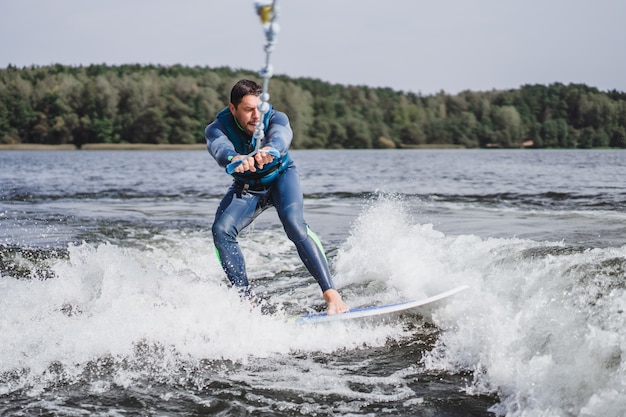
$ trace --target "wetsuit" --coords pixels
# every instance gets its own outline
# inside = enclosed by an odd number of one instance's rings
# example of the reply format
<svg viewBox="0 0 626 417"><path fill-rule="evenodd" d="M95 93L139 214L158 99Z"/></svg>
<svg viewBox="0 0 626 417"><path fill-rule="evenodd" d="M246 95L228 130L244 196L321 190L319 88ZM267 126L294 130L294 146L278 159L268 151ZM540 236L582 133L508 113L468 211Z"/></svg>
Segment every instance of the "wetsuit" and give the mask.
<svg viewBox="0 0 626 417"><path fill-rule="evenodd" d="M250 294L244 259L237 241L238 234L254 220L258 215L271 206L275 207L288 237L295 245L300 257L310 273L317 281L323 292L334 287L326 258L321 243L305 222L303 215L303 196L296 167L287 152L293 136L287 115L272 109L267 113L264 121L265 135L262 146L270 146L279 151L281 156L254 173L250 172L233 174L234 180L218 207L212 229L214 243L219 260L230 282L246 295ZM215 121L206 127L205 134L208 150L220 166L225 167L237 154L246 155L254 149L253 139L240 128L227 107L218 114Z"/></svg>

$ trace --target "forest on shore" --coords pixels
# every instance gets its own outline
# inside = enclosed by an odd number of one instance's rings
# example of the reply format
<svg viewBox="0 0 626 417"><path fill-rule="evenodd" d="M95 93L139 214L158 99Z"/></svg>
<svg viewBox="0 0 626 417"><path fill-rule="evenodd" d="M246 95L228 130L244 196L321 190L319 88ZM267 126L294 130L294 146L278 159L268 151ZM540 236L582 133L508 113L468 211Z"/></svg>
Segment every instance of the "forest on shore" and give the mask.
<svg viewBox="0 0 626 417"><path fill-rule="evenodd" d="M582 84L524 85L517 89L484 91L464 91L455 95L443 93L425 95L382 88L332 84L315 79L274 76L270 82L271 104L289 115L294 133L293 149L441 147L496 148L532 147L537 148L592 148L605 147L626 148L626 92L604 91ZM57 65L18 68L11 65L0 70L0 145L33 144L82 146L86 144L160 144L179 145L204 143L203 129L227 103L232 85L242 77L260 81L255 72L227 68L139 65L112 65L68 66Z"/></svg>

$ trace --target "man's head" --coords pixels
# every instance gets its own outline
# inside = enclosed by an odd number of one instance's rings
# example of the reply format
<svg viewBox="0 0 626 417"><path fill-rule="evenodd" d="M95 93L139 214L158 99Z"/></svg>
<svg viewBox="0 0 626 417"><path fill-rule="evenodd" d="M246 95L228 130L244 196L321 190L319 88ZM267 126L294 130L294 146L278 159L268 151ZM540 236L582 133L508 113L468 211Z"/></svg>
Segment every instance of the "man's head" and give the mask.
<svg viewBox="0 0 626 417"><path fill-rule="evenodd" d="M262 92L261 86L252 80L243 79L239 81L232 87L230 95L230 103L237 107L242 100L246 95L253 95L258 97Z"/></svg>
<svg viewBox="0 0 626 417"><path fill-rule="evenodd" d="M259 97L262 92L262 88L254 81L243 79L236 83L231 90L229 108L240 127L248 134L252 135L260 118L260 112L258 108L260 101Z"/></svg>

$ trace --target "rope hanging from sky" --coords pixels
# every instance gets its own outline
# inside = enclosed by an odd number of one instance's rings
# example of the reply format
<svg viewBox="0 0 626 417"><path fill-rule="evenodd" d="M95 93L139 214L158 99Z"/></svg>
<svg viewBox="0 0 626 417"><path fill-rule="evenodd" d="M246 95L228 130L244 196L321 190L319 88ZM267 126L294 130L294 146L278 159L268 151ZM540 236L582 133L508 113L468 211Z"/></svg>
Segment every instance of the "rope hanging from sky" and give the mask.
<svg viewBox="0 0 626 417"><path fill-rule="evenodd" d="M258 108L260 112L260 119L256 124L252 139L252 143L254 143L254 150L246 156L250 157L259 152L267 152L271 154L276 158L280 158L280 153L275 149L260 150L262 141L265 137L264 128L264 123L265 115L269 112L270 108L269 100L270 96L268 91L269 81L273 74L273 68L270 62L270 56L277 42L277 35L279 31L279 27L277 21L278 10L276 6L276 0L257 0L255 3L256 10L261 20L265 32L266 42L264 49L266 53L266 60L265 65L258 73L263 80L262 87L262 91ZM230 176L236 169L243 161L243 159L239 159L226 165L226 171Z"/></svg>
<svg viewBox="0 0 626 417"><path fill-rule="evenodd" d="M277 22L278 10L276 4L276 0L257 0L255 3L256 10L261 20L265 34L266 42L264 49L266 53L266 58L265 65L259 72L260 77L263 79L262 92L260 96L261 101L258 106L260 113L260 118L255 127L255 131L253 135L255 142L255 150L258 152L264 137L264 125L263 123L265 115L270 109L269 101L270 97L269 92L269 81L273 74L273 68L270 62L270 56L277 42L277 35L280 29Z"/></svg>

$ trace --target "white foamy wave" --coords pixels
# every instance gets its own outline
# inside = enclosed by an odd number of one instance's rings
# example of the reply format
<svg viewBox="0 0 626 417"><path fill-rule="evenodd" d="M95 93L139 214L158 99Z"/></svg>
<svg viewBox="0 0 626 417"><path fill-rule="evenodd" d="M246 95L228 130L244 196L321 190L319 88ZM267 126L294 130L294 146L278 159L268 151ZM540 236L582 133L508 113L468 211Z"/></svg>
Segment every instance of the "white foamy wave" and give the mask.
<svg viewBox="0 0 626 417"><path fill-rule="evenodd" d="M361 215L355 224L350 237L340 250L335 265L338 280L345 285L366 283L376 291L362 290L364 297L374 298L370 301L391 303L402 300L424 298L445 291L462 284L467 284L478 278L463 264L459 262L462 255L476 238L469 236L452 239L448 238L442 233L433 229L432 224L417 224L403 203L392 198L382 198Z"/></svg>
<svg viewBox="0 0 626 417"><path fill-rule="evenodd" d="M493 411L507 416L617 416L626 415L625 294L626 247L587 249L570 247L561 242L542 242L524 239L445 235L428 224L420 223L419 213L411 213L402 201L383 197L358 218L333 263L338 287L353 306L421 298L467 283L470 289L424 310L441 331L435 349L422 359L415 357L415 366L452 372L469 369L475 377L467 387L467 393L497 393L501 403ZM322 374L314 359L291 360L291 355L357 350L364 346L380 346L408 335L401 323L373 325L350 323L328 326L295 326L283 322L280 309L276 317L263 315L260 309L241 302L237 294L229 288L214 253L211 240L204 235L171 231L129 247L112 244L70 246L68 257L48 258L49 279L26 279L5 275L0 278L0 372L3 382L0 393L26 388L34 390L59 382L73 382L92 372L103 372L113 363L113 379L91 379L97 392L99 383L127 386L147 372L156 372L160 378L174 378L204 361L231 361L244 365L240 372L227 370L229 376L253 387L272 386L283 388L289 384L281 373L290 368L302 392L316 392L332 382L332 389L361 402L373 399L350 390L351 383L381 386L385 394L375 398L413 401L401 374L369 381L352 380L344 371L328 369ZM307 308L321 302L318 286L306 274L296 273L303 268L291 244L278 229L253 233L240 239L252 278L269 303Z"/></svg>
<svg viewBox="0 0 626 417"><path fill-rule="evenodd" d="M149 362L148 370L152 368L166 375L179 367L181 362L197 363L204 360L223 360L246 363L252 358L268 358L293 352L333 352L339 349L357 349L365 345L381 346L390 338L402 337L403 331L397 326L362 328L356 323L329 327L297 326L286 322L280 310L275 317L262 314L261 309L241 300L237 293L229 287L213 251L212 242L201 235L194 236L173 233L156 237L144 248L131 248L110 244L70 246L68 258L47 259L54 277L47 279L21 279L9 276L0 276L0 332L2 336L0 347L0 374L5 382L2 393L24 388L36 390L59 381L71 382L90 372L92 365L115 364L115 383L123 386L132 383L137 367L128 364L141 360ZM261 257L250 256L248 267L262 277L294 267L292 249L287 250L284 242L280 241ZM253 252L259 241L244 242L244 251ZM261 236L260 241L275 240L276 236Z"/></svg>
<svg viewBox="0 0 626 417"><path fill-rule="evenodd" d="M402 202L383 198L360 217L348 241L341 250L336 265L339 276L349 286L365 279L379 293L370 296L386 301L417 298L464 284L470 285L470 289L448 300L432 310L432 320L442 331L434 350L424 357L423 364L427 369L441 369L453 372L464 370L474 371L474 381L467 388L468 393L497 393L502 401L493 411L506 416L626 416L626 360L623 353L626 348L626 287L624 272L626 268L626 247L589 249L568 246L561 242L543 242L511 238L481 238L471 235L447 236L433 229L431 225L419 223L419 216L410 214Z"/></svg>

